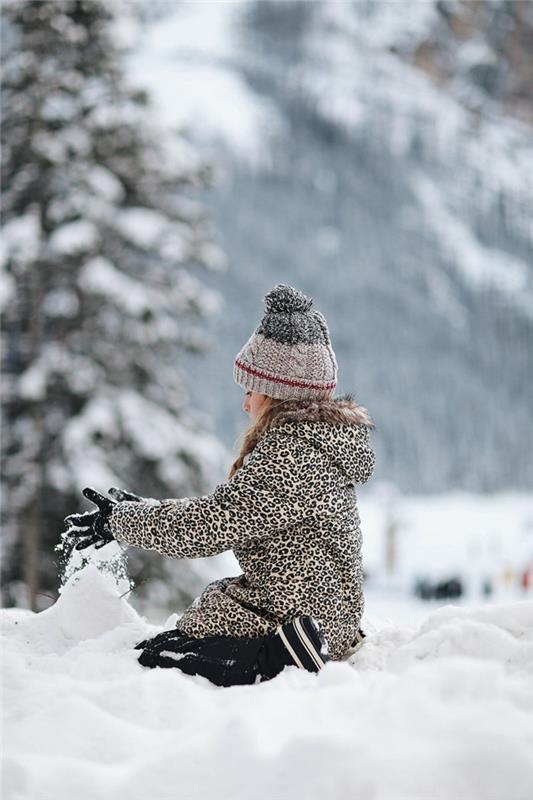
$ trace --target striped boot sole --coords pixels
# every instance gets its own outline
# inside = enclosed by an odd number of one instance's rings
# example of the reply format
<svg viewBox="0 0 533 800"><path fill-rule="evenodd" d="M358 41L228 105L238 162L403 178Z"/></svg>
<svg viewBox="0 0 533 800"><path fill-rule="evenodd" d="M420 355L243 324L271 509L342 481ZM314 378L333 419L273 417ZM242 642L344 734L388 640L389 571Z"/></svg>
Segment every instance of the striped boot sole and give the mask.
<svg viewBox="0 0 533 800"><path fill-rule="evenodd" d="M317 628L309 616L295 618L290 622L279 627L276 631L286 649L289 653L295 665L310 672L318 672L330 659L325 653L321 652L323 641Z"/></svg>

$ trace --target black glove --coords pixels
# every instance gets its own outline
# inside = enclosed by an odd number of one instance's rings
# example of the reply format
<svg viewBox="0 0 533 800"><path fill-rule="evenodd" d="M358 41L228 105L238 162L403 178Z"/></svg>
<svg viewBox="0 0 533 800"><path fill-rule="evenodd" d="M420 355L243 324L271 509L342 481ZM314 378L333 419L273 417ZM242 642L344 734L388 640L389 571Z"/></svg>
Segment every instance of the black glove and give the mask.
<svg viewBox="0 0 533 800"><path fill-rule="evenodd" d="M107 498L89 487L83 489L82 494L93 503L98 506L98 511L69 515L63 521L70 527L65 535L79 539L75 545L77 551L94 545L97 550L114 540L110 527L109 519L116 501Z"/></svg>

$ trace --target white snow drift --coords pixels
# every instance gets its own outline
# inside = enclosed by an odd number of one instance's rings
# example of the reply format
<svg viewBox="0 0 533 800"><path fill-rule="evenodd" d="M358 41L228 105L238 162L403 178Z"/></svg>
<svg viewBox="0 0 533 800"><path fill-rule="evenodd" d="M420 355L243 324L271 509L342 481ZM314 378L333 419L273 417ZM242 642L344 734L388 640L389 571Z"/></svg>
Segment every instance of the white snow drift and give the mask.
<svg viewBox="0 0 533 800"><path fill-rule="evenodd" d="M202 677L189 677L176 670L142 669L132 648L137 641L161 630L140 617L123 597L113 578L90 566L70 579L54 606L38 614L18 609L3 610L4 653L4 798L11 800L115 799L119 797L194 800L217 798L359 798L366 800L444 800L527 800L533 784L533 602L519 602L466 609L449 605L431 614L420 627L397 626L366 618L366 643L344 662L329 663L318 676L290 667L272 681L245 687L218 688Z"/></svg>

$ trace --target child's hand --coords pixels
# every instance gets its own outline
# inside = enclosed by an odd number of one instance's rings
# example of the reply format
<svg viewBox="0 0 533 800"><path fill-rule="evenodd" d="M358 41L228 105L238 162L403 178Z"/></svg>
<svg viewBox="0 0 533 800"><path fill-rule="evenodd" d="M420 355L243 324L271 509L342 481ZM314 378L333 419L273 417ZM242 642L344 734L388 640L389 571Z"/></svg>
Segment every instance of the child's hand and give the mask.
<svg viewBox="0 0 533 800"><path fill-rule="evenodd" d="M114 540L110 527L109 519L116 502L107 498L90 487L86 487L82 490L83 495L98 507L98 511L80 513L67 516L63 521L69 526L66 535L76 539L75 550L81 550L93 545L98 549Z"/></svg>

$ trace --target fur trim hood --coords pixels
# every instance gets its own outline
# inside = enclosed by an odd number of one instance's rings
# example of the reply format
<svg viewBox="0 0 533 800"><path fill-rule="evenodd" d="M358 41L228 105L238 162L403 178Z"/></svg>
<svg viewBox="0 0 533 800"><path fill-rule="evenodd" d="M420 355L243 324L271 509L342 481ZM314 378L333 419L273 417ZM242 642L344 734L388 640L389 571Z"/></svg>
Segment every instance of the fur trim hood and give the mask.
<svg viewBox="0 0 533 800"><path fill-rule="evenodd" d="M318 449L340 470L351 480L361 483L365 482L372 474L375 462L375 456L370 440L370 431L375 425L367 409L357 403L350 393L335 398L324 400L294 400L284 401L283 408L272 421L266 433L276 435L277 430L298 438L308 446Z"/></svg>
<svg viewBox="0 0 533 800"><path fill-rule="evenodd" d="M355 401L353 394L347 393L338 397L320 400L307 399L303 400L294 399L283 401L283 410L278 413L270 427L278 426L288 422L325 422L331 424L358 425L364 425L370 428L374 428L375 424L366 408Z"/></svg>

